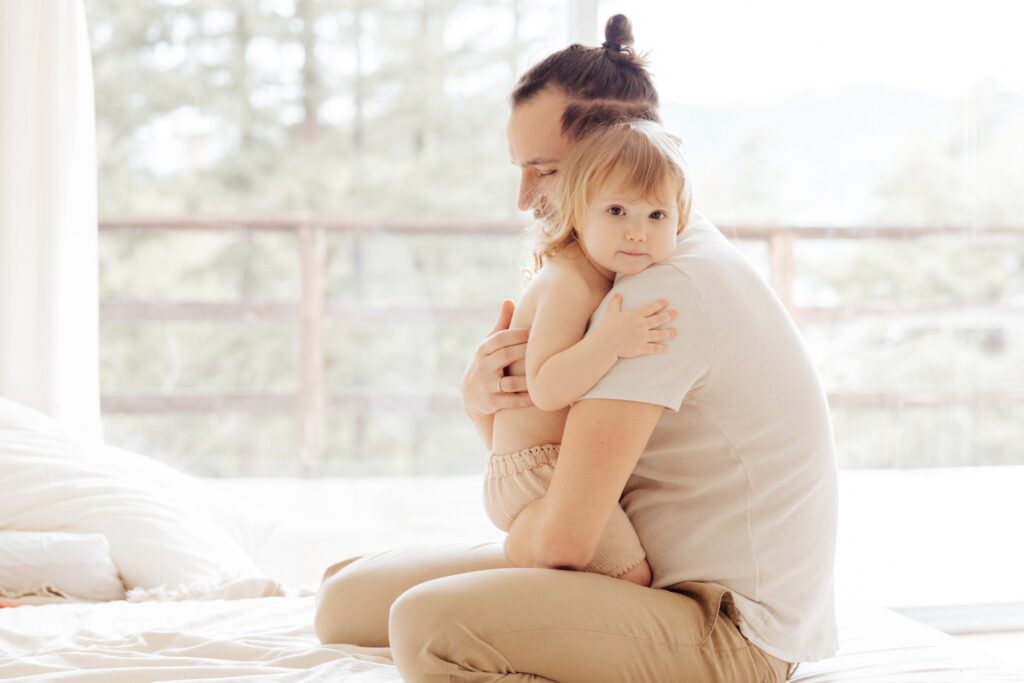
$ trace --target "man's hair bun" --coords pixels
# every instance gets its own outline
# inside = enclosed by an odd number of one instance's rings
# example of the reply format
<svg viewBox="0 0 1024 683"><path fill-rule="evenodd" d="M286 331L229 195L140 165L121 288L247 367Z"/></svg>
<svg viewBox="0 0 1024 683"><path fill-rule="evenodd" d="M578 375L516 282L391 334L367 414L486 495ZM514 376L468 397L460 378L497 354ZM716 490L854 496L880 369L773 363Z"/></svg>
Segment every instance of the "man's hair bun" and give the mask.
<svg viewBox="0 0 1024 683"><path fill-rule="evenodd" d="M511 95L512 106L517 106L529 100L548 87L553 87L571 101L583 101L608 100L620 103L633 103L657 111L658 95L646 66L646 56L634 53L632 25L624 15L618 13L607 20L605 27L605 42L600 48L574 44L550 55L521 76Z"/></svg>
<svg viewBox="0 0 1024 683"><path fill-rule="evenodd" d="M632 46L634 41L631 24L626 16L621 14L616 14L609 18L605 27L605 41L601 46L606 50L613 53L622 52L632 54Z"/></svg>

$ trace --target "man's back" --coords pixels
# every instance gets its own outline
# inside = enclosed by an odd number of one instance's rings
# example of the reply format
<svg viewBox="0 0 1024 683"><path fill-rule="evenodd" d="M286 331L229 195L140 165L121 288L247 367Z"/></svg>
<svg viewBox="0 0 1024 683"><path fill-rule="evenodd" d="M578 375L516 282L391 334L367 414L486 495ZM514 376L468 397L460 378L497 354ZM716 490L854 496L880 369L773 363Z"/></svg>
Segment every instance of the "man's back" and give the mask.
<svg viewBox="0 0 1024 683"><path fill-rule="evenodd" d="M836 641L832 585L836 519L835 449L825 393L796 327L773 292L739 252L704 218L696 214L683 232L674 257L635 276L618 278L612 292L623 292L625 306L663 295L678 312L678 335L664 355L620 361L585 398L610 398L663 404L666 408L620 499L643 542L654 573L654 588L667 588L685 580L719 583L732 590L741 631L756 645L787 661L811 661L833 655ZM606 307L604 302L591 322L593 328Z"/></svg>

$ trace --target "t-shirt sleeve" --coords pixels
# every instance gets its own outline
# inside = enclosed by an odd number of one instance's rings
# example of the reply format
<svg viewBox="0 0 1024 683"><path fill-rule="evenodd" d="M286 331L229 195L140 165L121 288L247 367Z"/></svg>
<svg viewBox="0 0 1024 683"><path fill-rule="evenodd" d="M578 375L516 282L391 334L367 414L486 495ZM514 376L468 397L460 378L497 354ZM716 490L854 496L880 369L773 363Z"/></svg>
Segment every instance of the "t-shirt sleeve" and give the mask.
<svg viewBox="0 0 1024 683"><path fill-rule="evenodd" d="M636 401L660 405L678 412L686 395L699 390L710 373L714 361L708 317L698 290L690 278L673 265L659 263L635 275L620 277L592 316L587 334L600 327L613 293L621 293L623 310L631 310L663 297L678 311L678 317L666 325L676 329L677 337L659 342L667 347L665 352L629 358L621 358L581 400L598 398Z"/></svg>

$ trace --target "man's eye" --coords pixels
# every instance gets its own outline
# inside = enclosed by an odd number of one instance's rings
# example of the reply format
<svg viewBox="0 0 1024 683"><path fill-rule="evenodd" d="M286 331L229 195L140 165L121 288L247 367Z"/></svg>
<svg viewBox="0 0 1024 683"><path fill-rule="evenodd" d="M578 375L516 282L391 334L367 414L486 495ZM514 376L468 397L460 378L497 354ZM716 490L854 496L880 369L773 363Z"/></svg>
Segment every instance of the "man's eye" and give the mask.
<svg viewBox="0 0 1024 683"><path fill-rule="evenodd" d="M619 216L624 215L624 209L619 206L614 205L607 209L608 213L614 216Z"/></svg>
<svg viewBox="0 0 1024 683"><path fill-rule="evenodd" d="M664 211L658 210L651 213L650 216L653 219L657 220L661 220L667 217L667 215Z"/></svg>
<svg viewBox="0 0 1024 683"><path fill-rule="evenodd" d="M556 170L544 171L538 171L538 175L542 177L553 175L557 172L557 168Z"/></svg>

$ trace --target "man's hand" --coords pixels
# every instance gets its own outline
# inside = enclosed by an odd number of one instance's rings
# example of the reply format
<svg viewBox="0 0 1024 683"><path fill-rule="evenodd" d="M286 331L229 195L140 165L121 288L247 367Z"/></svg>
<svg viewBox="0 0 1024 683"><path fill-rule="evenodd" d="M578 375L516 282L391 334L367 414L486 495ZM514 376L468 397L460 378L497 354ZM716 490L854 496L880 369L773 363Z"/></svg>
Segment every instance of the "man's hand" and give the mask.
<svg viewBox="0 0 1024 683"><path fill-rule="evenodd" d="M463 375L460 385L460 392L464 409L468 415L490 415L500 409L529 407L533 405L528 393L525 375L505 375L505 368L515 361L525 357L529 328L509 329L514 310L514 302L505 299L502 304L498 320L489 334L477 348L472 360Z"/></svg>

